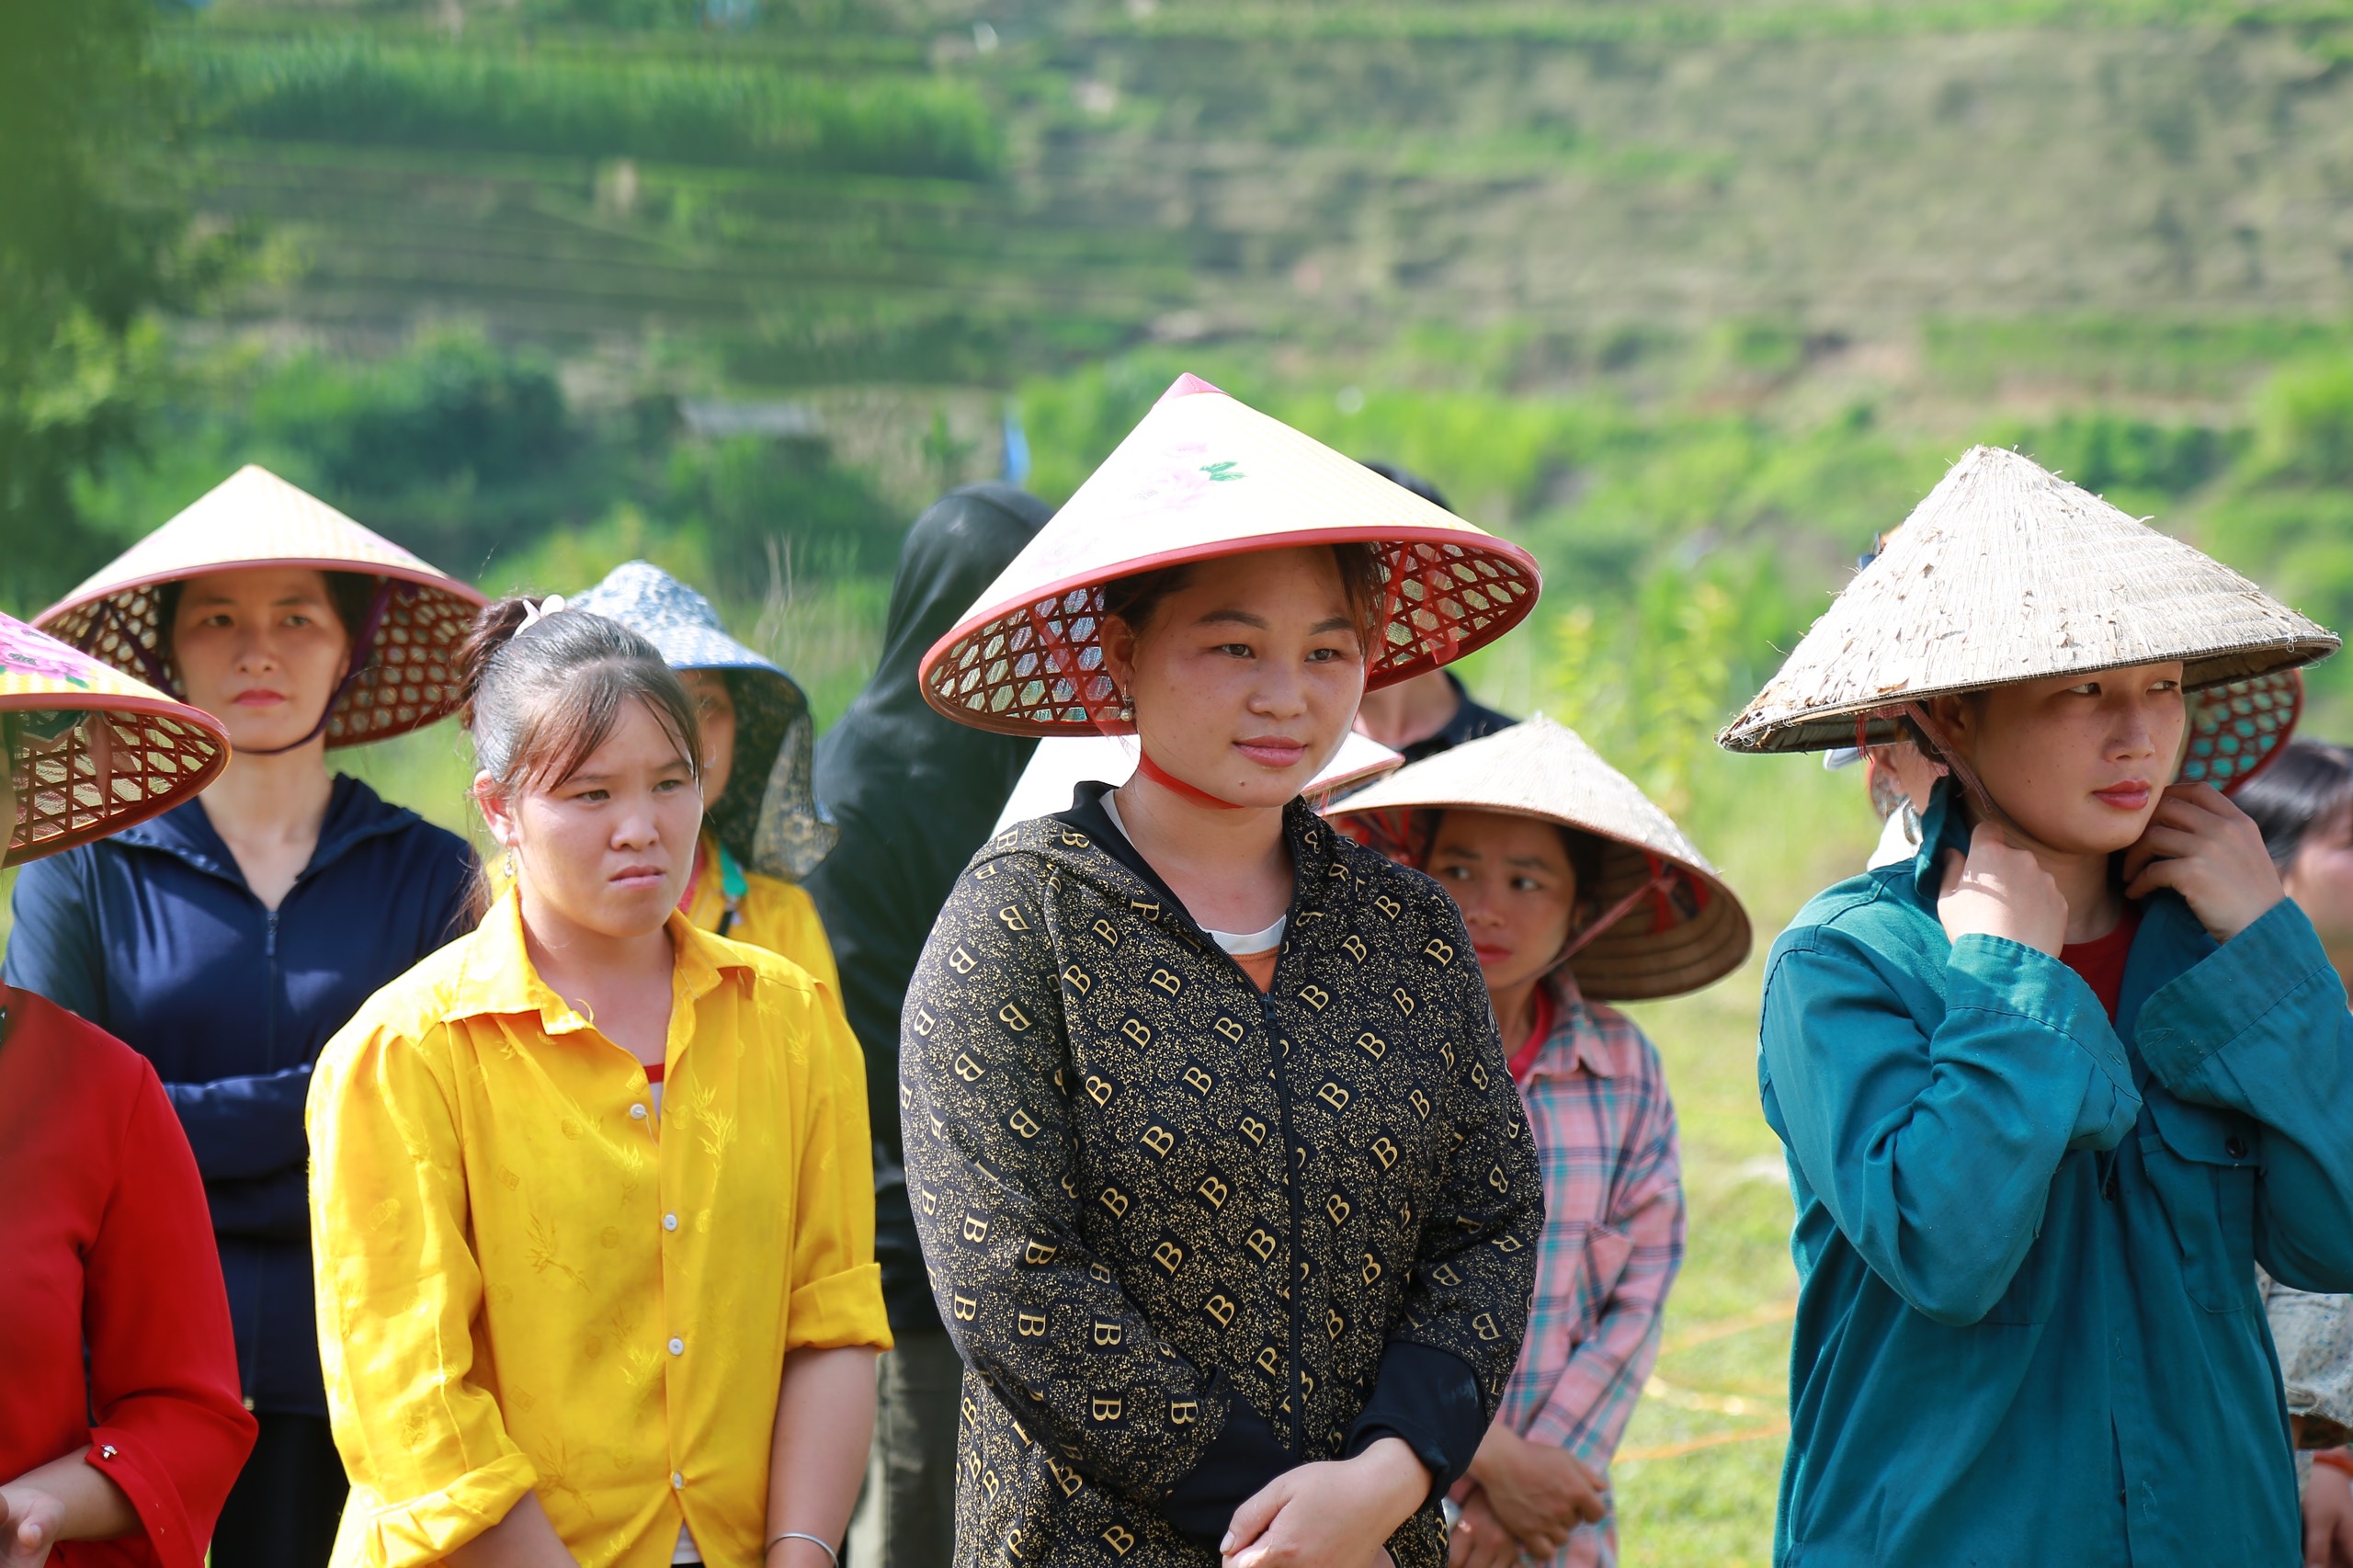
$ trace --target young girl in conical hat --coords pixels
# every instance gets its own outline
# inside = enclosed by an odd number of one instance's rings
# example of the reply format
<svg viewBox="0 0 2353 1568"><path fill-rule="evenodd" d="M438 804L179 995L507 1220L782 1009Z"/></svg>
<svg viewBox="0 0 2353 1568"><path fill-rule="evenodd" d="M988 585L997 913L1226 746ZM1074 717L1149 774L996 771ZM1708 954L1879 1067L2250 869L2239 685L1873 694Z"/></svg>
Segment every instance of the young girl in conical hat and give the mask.
<svg viewBox="0 0 2353 1568"><path fill-rule="evenodd" d="M1017 733L1134 732L1141 756L1126 785L1083 784L1066 811L1019 824L984 846L955 885L907 993L901 1058L906 1171L938 1301L966 1363L955 1562L1263 1568L1437 1568L1444 1558L1439 1501L1472 1458L1510 1373L1524 1326L1542 1204L1530 1145L1461 917L1433 884L1334 833L1298 797L1346 736L1366 683L1405 678L1505 631L1532 604L1536 579L1525 555L1189 377L1123 443L925 662L926 692L950 718Z"/></svg>
<svg viewBox="0 0 2353 1568"><path fill-rule="evenodd" d="M9 1276L0 1293L0 1340L8 1374L0 1383L0 1560L11 1563L201 1568L220 1508L253 1444L256 1420L242 1405L229 1311L197 1165L163 1085L146 1060L97 1028L33 993L0 984L0 1242ZM188 800L219 777L228 743L214 720L0 615L0 865L17 866L104 837Z"/></svg>
<svg viewBox="0 0 2353 1568"><path fill-rule="evenodd" d="M2313 927L2284 892L2254 824L2210 784L2174 784L2188 744L2185 692L2302 665L2336 648L2336 639L2217 564L2010 453L1979 448L1964 457L1722 737L1734 749L1813 749L1911 734L1949 769L1924 817L1917 858L1834 886L1806 906L1769 955L1758 1064L1765 1113L1789 1151L1801 1292L1792 1358L1791 1436L1775 1536L1777 1562L2288 1562L2299 1552L2294 1477L2276 1365L2256 1298L2255 1265L2302 1290L2345 1290L2353 1273L2353 1026Z"/></svg>
<svg viewBox="0 0 2353 1568"><path fill-rule="evenodd" d="M871 1179L861 1063L835 1000L797 964L699 930L677 908L702 824L696 715L682 686L651 644L603 616L512 598L488 608L460 659L464 722L478 755L475 797L506 862L507 887L477 927L372 996L323 1053L309 1103L317 1302L336 1437L354 1482L334 1552L336 1568L423 1563L835 1568L871 1428L874 1352L889 1344L872 1249Z"/></svg>
<svg viewBox="0 0 2353 1568"><path fill-rule="evenodd" d="M322 1568L347 1488L328 1426L311 1291L302 1108L317 1051L369 994L461 932L474 862L465 841L331 767L330 752L415 731L444 718L455 703L454 656L481 595L275 475L249 464L133 546L38 619L55 636L216 716L235 749L222 778L199 798L120 834L40 862L17 881L7 977L108 1029L150 1059L165 1085L203 1172L236 1331L244 1397L261 1423L254 1452L221 1515L218 1557L246 1568Z"/></svg>
<svg viewBox="0 0 2353 1568"><path fill-rule="evenodd" d="M834 957L814 903L799 883L832 848L838 831L819 813L812 788L813 723L804 692L780 667L731 636L704 596L647 562L634 561L616 568L593 588L567 602L574 608L606 616L646 638L663 655L694 699L706 753L701 762L707 816L681 908L699 928L766 948L798 963L830 989L839 990Z"/></svg>
<svg viewBox="0 0 2353 1568"><path fill-rule="evenodd" d="M1664 1301L1682 1258L1685 1217L1674 1108L1658 1054L1636 1025L1608 1003L1695 991L1734 969L1749 950L1749 924L1735 896L1668 818L1571 731L1539 716L1414 765L1332 807L1329 819L1438 879L1462 909L1527 1112L1547 1190L1534 1318L1499 1414L1457 1493L1463 1511L1450 1540L1453 1568L1497 1568L1528 1561L1565 1568L1617 1562L1616 1522L1607 1495L1607 1468L1657 1352Z"/></svg>

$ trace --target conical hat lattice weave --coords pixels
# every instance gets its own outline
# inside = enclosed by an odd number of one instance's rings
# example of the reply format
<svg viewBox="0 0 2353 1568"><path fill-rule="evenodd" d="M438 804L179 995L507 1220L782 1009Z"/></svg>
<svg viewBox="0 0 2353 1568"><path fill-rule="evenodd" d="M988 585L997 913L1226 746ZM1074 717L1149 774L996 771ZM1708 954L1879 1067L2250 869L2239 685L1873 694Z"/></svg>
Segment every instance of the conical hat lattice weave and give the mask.
<svg viewBox="0 0 2353 1568"><path fill-rule="evenodd" d="M1417 812L1452 810L1492 812L1533 817L1591 834L1605 843L1598 887L1579 890L1579 900L1605 911L1637 894L1631 906L1569 960L1583 994L1596 1000L1639 1000L1678 994L1711 983L1737 967L1750 950L1753 934L1745 910L1722 876L1667 816L1633 782L1607 763L1574 732L1540 715L1404 767L1331 807L1325 814L1338 825L1362 824L1381 826L1375 837L1400 844L1411 836L1388 827Z"/></svg>
<svg viewBox="0 0 2353 1568"><path fill-rule="evenodd" d="M16 865L107 835L189 799L218 775L229 756L228 742L217 722L5 615L0 615L0 708L22 717L13 778L18 816L1 864Z"/></svg>
<svg viewBox="0 0 2353 1568"><path fill-rule="evenodd" d="M1127 733L1097 638L1106 583L1150 570L1240 553L1307 545L1373 541L1385 549L1389 578L1379 642L1367 667L1368 690L1435 668L1500 636L1533 609L1540 581L1532 557L1188 374L1176 384L923 661L924 696L942 714L975 727L1024 735Z"/></svg>
<svg viewBox="0 0 2353 1568"><path fill-rule="evenodd" d="M389 583L389 595L369 663L337 702L325 733L330 747L389 738L432 722L453 709L457 700L455 654L483 600L479 593L257 465L249 464L145 538L39 617L34 624L132 676L164 686L171 683L160 622L163 585L216 572L259 567L301 567L372 575Z"/></svg>
<svg viewBox="0 0 2353 1568"><path fill-rule="evenodd" d="M1718 739L1731 750L1803 751L1898 739L1893 718L1904 702L2028 680L2183 660L2185 686L2197 689L2304 665L2335 651L2340 640L2229 569L2010 451L1978 446L1961 459L1870 564L1858 574L1756 699Z"/></svg>

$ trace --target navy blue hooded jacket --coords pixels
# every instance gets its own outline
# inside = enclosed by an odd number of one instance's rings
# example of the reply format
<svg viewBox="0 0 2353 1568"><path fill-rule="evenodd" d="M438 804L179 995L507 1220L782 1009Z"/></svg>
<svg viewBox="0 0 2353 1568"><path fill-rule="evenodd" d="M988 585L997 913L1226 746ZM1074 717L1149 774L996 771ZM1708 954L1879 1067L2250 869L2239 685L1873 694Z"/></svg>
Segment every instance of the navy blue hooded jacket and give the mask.
<svg viewBox="0 0 2353 1568"><path fill-rule="evenodd" d="M110 838L27 866L16 884L6 980L47 997L127 1042L152 1061L177 1110L204 1178L232 1309L244 1395L255 1410L324 1415L308 1228L304 1105L316 1053L368 997L459 932L474 859L462 839L383 801L362 782L337 776L314 855L274 914L255 896L199 802L193 801Z"/></svg>

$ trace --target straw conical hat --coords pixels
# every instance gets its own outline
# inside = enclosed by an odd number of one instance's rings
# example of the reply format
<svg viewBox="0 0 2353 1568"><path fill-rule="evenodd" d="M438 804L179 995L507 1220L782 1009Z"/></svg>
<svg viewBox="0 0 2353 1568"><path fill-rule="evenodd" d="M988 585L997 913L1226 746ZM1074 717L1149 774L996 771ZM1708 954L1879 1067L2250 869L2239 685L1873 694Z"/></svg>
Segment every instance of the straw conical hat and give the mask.
<svg viewBox="0 0 2353 1568"><path fill-rule="evenodd" d="M1743 751L1803 751L1899 738L1893 719L1904 702L2029 680L2181 659L2186 687L2198 689L2311 663L2338 647L2337 636L2273 600L2250 581L2011 451L1978 446L1960 459L1873 562L1855 577L1745 710L1718 738L1726 748Z"/></svg>
<svg viewBox="0 0 2353 1568"><path fill-rule="evenodd" d="M1529 816L1586 832L1605 841L1599 885L1579 892L1605 913L1632 896L1631 906L1576 951L1572 962L1580 991L1597 1000L1641 1000L1677 994L1707 985L1738 966L1751 949L1751 927L1742 905L1718 871L1635 784L1607 763L1574 732L1540 715L1408 766L1328 809L1336 824L1388 829L1376 836L1409 843L1393 826L1422 811L1469 810Z"/></svg>
<svg viewBox="0 0 2353 1568"><path fill-rule="evenodd" d="M1368 690L1444 664L1502 635L1532 609L1540 583L1532 557L1192 376L1184 375L923 660L925 699L943 715L975 727L1026 736L1125 732L1096 635L1105 583L1150 570L1245 552L1306 545L1369 541L1387 547L1390 585L1382 642L1367 667Z"/></svg>
<svg viewBox="0 0 2353 1568"><path fill-rule="evenodd" d="M388 738L430 723L455 707L455 653L484 599L479 593L262 468L250 463L150 534L36 619L35 624L131 675L167 687L174 684L163 651L160 585L205 574L256 567L300 567L374 576L387 584L387 596L367 663L337 700L325 733L329 747ZM352 628L356 652L365 629Z"/></svg>
<svg viewBox="0 0 2353 1568"><path fill-rule="evenodd" d="M219 775L230 754L226 735L212 716L177 702L12 618L0 614L0 710L15 715L22 731L12 780L18 817L0 864L13 866L105 836L189 799Z"/></svg>
<svg viewBox="0 0 2353 1568"><path fill-rule="evenodd" d="M1127 782L1136 772L1141 756L1140 743L1131 735L1052 736L1039 743L992 831L1000 834L1017 823L1063 811L1071 805L1074 790L1082 781L1097 780L1116 785ZM1302 790L1311 802L1403 766L1403 755L1351 731L1334 756Z"/></svg>

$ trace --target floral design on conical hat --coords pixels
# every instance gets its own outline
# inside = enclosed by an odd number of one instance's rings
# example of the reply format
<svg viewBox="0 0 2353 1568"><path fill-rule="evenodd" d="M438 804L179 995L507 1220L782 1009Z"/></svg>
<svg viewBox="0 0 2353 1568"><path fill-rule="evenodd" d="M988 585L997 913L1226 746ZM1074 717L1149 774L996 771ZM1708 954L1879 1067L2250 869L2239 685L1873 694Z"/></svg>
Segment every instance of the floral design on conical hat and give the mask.
<svg viewBox="0 0 2353 1568"><path fill-rule="evenodd" d="M2006 684L2181 659L2186 687L2194 690L2303 665L2336 651L2340 639L2193 548L2139 521L2015 452L1978 446L1959 460L1869 566L1858 574L1755 699L1718 738L1733 751L1801 751L1894 740L1903 704Z"/></svg>
<svg viewBox="0 0 2353 1568"><path fill-rule="evenodd" d="M226 765L230 744L218 722L11 618L0 614L0 710L10 714L19 733L12 778L18 817L0 864L12 866L93 841L176 806L207 786Z"/></svg>
<svg viewBox="0 0 2353 1568"><path fill-rule="evenodd" d="M1607 924L1569 960L1582 994L1596 1000L1641 1000L1674 995L1703 987L1738 967L1750 950L1753 934L1745 910L1722 877L1664 812L1571 729L1540 715L1410 765L1327 809L1328 819L1418 863L1427 851L1427 814L1457 809L1526 815L1584 832L1604 841L1599 885L1578 892Z"/></svg>
<svg viewBox="0 0 2353 1568"><path fill-rule="evenodd" d="M457 705L456 653L484 600L481 594L261 467L250 463L134 545L37 618L34 624L122 671L168 689L176 685L165 656L160 587L214 572L262 567L301 567L373 576L381 584L374 626L351 628L356 651L367 654L335 705L324 733L330 747L390 738L433 722Z"/></svg>
<svg viewBox="0 0 2353 1568"><path fill-rule="evenodd" d="M1027 736L1126 732L1097 637L1105 584L1145 571L1240 553L1307 545L1366 541L1384 546L1389 566L1381 637L1366 671L1370 690L1441 665L1502 635L1533 609L1540 579L1532 557L1189 374L1179 380L923 661L925 699L942 714L972 726Z"/></svg>

